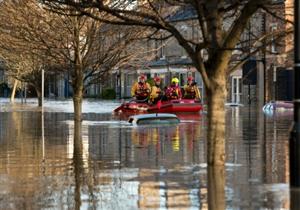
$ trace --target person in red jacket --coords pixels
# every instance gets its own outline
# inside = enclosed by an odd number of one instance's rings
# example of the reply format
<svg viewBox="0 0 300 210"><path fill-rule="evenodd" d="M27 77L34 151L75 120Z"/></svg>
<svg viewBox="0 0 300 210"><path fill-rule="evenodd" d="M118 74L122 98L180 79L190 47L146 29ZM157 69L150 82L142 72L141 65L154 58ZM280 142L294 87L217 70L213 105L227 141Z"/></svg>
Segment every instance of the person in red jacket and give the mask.
<svg viewBox="0 0 300 210"><path fill-rule="evenodd" d="M166 96L168 100L172 100L181 99L182 97L181 88L180 90L179 82L178 78L174 77L171 82L172 82L170 86L167 87L166 92Z"/></svg>
<svg viewBox="0 0 300 210"><path fill-rule="evenodd" d="M132 97L133 97L138 100L147 100L150 94L151 88L150 84L146 82L147 77L143 74L142 73L139 77L139 81L133 84L132 88L131 89L131 93Z"/></svg>

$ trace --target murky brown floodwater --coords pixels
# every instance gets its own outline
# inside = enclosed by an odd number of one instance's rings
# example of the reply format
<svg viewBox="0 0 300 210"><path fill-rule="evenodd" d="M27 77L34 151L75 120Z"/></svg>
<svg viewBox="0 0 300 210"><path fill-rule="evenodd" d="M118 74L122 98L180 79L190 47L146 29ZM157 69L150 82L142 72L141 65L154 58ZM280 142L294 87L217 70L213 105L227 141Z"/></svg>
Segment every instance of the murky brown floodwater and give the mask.
<svg viewBox="0 0 300 210"><path fill-rule="evenodd" d="M74 133L74 126L71 114L63 113L45 113L30 111L21 112L0 112L0 209L146 209L176 209L207 209L209 200L207 187L206 148L205 131L206 123L205 116L182 116L183 122L176 126L144 126L140 127L132 126L110 114L84 114L81 137ZM227 151L225 201L213 201L217 202L226 202L226 209L289 209L288 162L288 130L292 121L288 117L274 118L267 118L253 108L245 107L241 108L228 108L227 113L226 147Z"/></svg>

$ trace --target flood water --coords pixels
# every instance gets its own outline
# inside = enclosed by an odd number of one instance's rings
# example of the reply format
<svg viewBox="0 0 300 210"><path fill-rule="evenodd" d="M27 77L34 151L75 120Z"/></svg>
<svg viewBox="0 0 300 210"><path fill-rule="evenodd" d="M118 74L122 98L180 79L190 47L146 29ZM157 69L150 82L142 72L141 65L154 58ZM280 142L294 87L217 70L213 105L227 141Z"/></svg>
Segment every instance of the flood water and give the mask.
<svg viewBox="0 0 300 210"><path fill-rule="evenodd" d="M19 104L12 106L5 102L0 103L0 209L166 209L207 209L209 199L206 160L206 113L195 115L180 115L182 121L179 125L141 126L133 126L126 122L126 117L113 115L111 111L117 106L119 102L85 102L84 117L82 124L82 135L78 136L74 130L71 102L47 102L43 113L33 102L26 105ZM290 209L289 187L288 140L291 116L265 116L256 107L244 107L228 107L226 125L226 165L225 200L216 202L225 202L226 209Z"/></svg>

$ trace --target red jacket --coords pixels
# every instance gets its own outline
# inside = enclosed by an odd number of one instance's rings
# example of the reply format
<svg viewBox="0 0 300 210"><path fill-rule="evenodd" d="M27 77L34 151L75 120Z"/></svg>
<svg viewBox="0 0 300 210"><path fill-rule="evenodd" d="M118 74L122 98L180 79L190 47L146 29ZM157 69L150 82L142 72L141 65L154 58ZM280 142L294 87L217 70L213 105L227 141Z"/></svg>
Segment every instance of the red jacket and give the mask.
<svg viewBox="0 0 300 210"><path fill-rule="evenodd" d="M169 100L180 99L182 98L182 95L180 87L178 85L174 86L175 85L171 85L167 88L166 92L166 96Z"/></svg>

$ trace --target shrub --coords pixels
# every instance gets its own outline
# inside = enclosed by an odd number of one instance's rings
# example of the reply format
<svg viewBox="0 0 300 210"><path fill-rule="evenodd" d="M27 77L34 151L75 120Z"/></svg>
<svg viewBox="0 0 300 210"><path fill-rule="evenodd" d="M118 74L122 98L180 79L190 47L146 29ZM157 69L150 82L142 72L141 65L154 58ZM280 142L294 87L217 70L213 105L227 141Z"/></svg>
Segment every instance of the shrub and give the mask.
<svg viewBox="0 0 300 210"><path fill-rule="evenodd" d="M105 99L115 99L116 97L116 93L114 89L104 89L102 93L102 98Z"/></svg>
<svg viewBox="0 0 300 210"><path fill-rule="evenodd" d="M146 82L150 84L151 87L155 85L155 83L153 79L151 77L149 80L148 78Z"/></svg>

